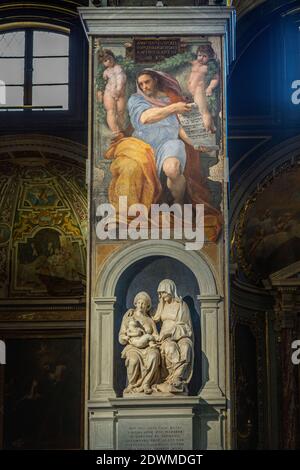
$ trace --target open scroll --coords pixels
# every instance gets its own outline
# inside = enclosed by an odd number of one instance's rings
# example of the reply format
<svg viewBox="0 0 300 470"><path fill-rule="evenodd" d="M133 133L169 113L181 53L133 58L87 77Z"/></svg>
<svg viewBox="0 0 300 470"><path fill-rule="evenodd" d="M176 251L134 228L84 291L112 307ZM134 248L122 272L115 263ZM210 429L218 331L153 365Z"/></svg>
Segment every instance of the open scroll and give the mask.
<svg viewBox="0 0 300 470"><path fill-rule="evenodd" d="M208 151L212 151L220 149L216 143L216 138L215 134L207 132L204 126L203 119L196 103L192 103L192 108L190 112L183 114L178 114L178 118L182 127L191 141L195 149L200 149L200 147L205 147Z"/></svg>

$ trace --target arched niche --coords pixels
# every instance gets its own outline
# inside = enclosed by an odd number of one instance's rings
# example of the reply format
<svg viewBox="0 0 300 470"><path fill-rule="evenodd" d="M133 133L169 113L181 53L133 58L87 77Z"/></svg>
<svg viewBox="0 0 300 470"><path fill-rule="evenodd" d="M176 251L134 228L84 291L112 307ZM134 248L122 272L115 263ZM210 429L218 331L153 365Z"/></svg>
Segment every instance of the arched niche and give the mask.
<svg viewBox="0 0 300 470"><path fill-rule="evenodd" d="M193 377L193 394L197 395L208 387L210 396L220 396L219 378L220 374L219 353L224 347L218 343L221 336L219 329L219 313L222 312L219 282L209 262L201 252L187 251L182 243L174 241L147 241L128 246L113 254L107 261L99 273L95 285L94 296L91 308L91 322L90 326L91 350L90 373L90 399L96 399L111 398L119 395L124 383L124 379L115 377L120 373L124 378L124 367L120 362L120 348L117 342L118 331L122 317L129 305L137 285L137 279L143 271L149 270L152 263L163 263L168 260L169 267L156 275L157 283L164 278L180 278L179 274L174 272L175 267L182 270L192 281L193 287L193 294L189 300L194 311L195 327L199 329L195 354L200 372ZM150 290L145 279L144 284L139 290Z"/></svg>
<svg viewBox="0 0 300 470"><path fill-rule="evenodd" d="M199 307L198 297L200 293L196 278L192 271L181 262L173 258L162 256L152 256L138 261L131 265L123 272L118 281L116 287L116 296L114 322L114 347L115 355L114 386L117 396L122 396L122 392L126 385L126 372L125 361L121 357L121 353L124 347L118 342L118 335L124 313L129 309L133 307L133 301L136 294L141 291L145 291L150 295L152 302L152 311L155 311L158 303L157 288L159 283L162 279L171 278L175 283L177 287L178 293L188 305L191 315L194 334L194 345L195 351L201 351L201 337ZM200 354L195 354L194 369L193 377L189 386L189 394L196 395L201 386L201 358Z"/></svg>
<svg viewBox="0 0 300 470"><path fill-rule="evenodd" d="M198 252L185 250L184 244L174 241L158 240L160 241L151 240L151 242L147 241L140 242L129 246L121 250L110 258L98 275L95 290L95 297L114 297L116 286L119 278L128 266L142 259L153 256L166 256L180 261L193 272L198 282L199 290L203 296L218 295L219 291L216 277L208 261L203 254Z"/></svg>

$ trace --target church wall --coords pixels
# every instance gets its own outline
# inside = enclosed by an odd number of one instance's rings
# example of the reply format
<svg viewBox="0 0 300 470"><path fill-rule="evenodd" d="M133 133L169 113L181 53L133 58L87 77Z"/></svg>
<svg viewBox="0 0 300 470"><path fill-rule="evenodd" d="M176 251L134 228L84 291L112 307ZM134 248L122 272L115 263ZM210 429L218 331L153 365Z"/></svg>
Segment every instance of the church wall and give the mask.
<svg viewBox="0 0 300 470"><path fill-rule="evenodd" d="M247 445L257 448L298 448L299 444L297 439L299 422L297 415L293 419L288 404L297 401L297 366L292 364L291 338L298 338L297 324L298 306L291 307L296 318L287 323L283 314L288 284L295 282L296 268L299 257L298 240L295 229L299 222L297 205L298 183L294 183L297 179L299 147L299 108L293 96L295 83L299 74L295 61L299 50L297 22L299 18L296 3L288 5L284 2L263 2L259 7L240 18L237 30L237 60L232 70L229 85L229 152L231 188L231 222L232 298L231 315L233 323L251 324L251 329L264 336L261 353L254 351L254 346L249 344L246 354L252 355L253 364L256 355L256 395L261 394L261 405L267 412L258 427L255 438L251 443L250 433ZM240 381L239 371L235 369L233 380L235 392L235 418L237 425L237 434L246 435L238 423L240 417L247 409L238 392ZM239 329L232 332L233 344L241 343L244 332ZM243 448L246 442L236 440L237 448ZM266 430L265 439L260 442L260 437ZM260 373L257 361L261 361L262 368ZM293 431L288 431L287 421ZM260 342L256 336L256 348ZM255 31L252 25L255 19Z"/></svg>
<svg viewBox="0 0 300 470"><path fill-rule="evenodd" d="M235 367L232 382L235 417L242 425L237 431L241 437L239 445L233 432L233 446L278 448L282 445L279 429L282 424L280 398L282 380L278 374L280 359L280 335L274 327L274 296L271 290L266 291L262 284L261 268L267 277L271 272L271 265L280 270L287 263L297 262L298 245L289 238L287 248L270 256L267 262L263 251L253 251L254 270L249 255L250 244L253 248L253 220L257 215L262 219L269 209L276 220L275 231L278 236L280 224L291 226L298 220L294 202L277 194L288 195L297 179L298 153L299 121L297 117L297 106L291 107L291 80L300 78L294 74L296 58L290 54L295 43L288 30L298 15L287 14L298 2L271 1L235 1L239 16L237 32L237 61L231 70L228 93L229 113L229 160L231 168L231 245L233 249L232 308L232 363ZM48 243L58 243L58 235L67 230L47 221L46 226L33 228L27 243L13 242L10 232L15 225L5 223L0 226L2 242L0 242L2 270L1 281L1 335L5 335L9 344L8 351L16 350L16 340L21 343L13 361L22 355L37 366L35 371L41 385L45 377L41 371L43 360L50 363L52 369L47 379L56 372L58 378L63 378L61 365L72 370L74 365L66 350L69 341L75 356L82 361L84 353L85 303L81 280L80 289L70 306L72 288L65 283L60 294L43 284L36 290L28 272L23 277L20 271L24 263L28 268L33 256L31 242L44 250ZM46 119L31 119L0 117L0 138L15 140L15 134L27 135L33 146L24 159L45 162L39 147L33 159L36 134L40 135L39 142L45 137L66 139L82 144L87 144L87 42L76 12L67 7L64 13L33 10L31 1L29 14L42 15L55 24L62 22L72 25L76 44L76 84L73 94L75 101L74 113L66 119L59 120L57 115ZM257 388L248 393L255 405L255 419L259 428L254 428L235 390L238 381L239 353L234 356L234 351L241 347L244 337L248 337L243 354L248 355ZM66 234L75 250L74 265L84 267L85 236L81 229L78 214L68 200L68 210L73 222L72 230L79 229L81 233L73 238L70 231ZM101 272L113 256L117 256L127 246L124 242L97 246L93 261L96 272ZM209 244L201 251L215 275L220 268L222 257L214 244ZM83 381L84 367L81 361L79 374L75 373L67 378L76 381L76 410L83 406ZM6 424L0 428L0 440L4 446L26 446L20 437L12 435ZM25 9L12 11L8 1L1 6L1 26L5 25L7 15L22 20ZM14 156L15 144L9 143L1 158L6 169L8 160L13 160L14 169L25 155ZM32 383L28 368L21 381L16 383L18 394L29 394ZM63 445L82 446L83 427L79 434L70 434L71 441L65 440ZM81 179L85 171L84 165L87 152L83 149L81 157L70 167L80 169ZM67 162L70 154L77 155L77 149L65 150L55 158ZM0 395L4 393L4 384L9 385L3 373L4 369L0 366ZM20 197L10 193L15 205L14 217L22 213L18 205ZM97 175L94 168L95 180L102 187L102 168ZM274 203L272 209L264 198L266 191L270 192L269 201ZM62 174L51 174L55 186ZM48 434L45 438L50 446L57 446ZM2 196L7 195L6 183L1 186ZM220 204L217 191L212 199L215 204ZM63 381L64 392L68 393L68 381ZM54 1L50 3L60 7L66 2ZM38 441L32 438L30 446L39 446ZM110 2L123 7L127 2ZM87 197L83 193L79 195L82 202ZM75 2L87 7L87 1ZM256 292L255 296L249 295L253 288ZM106 178L104 188L110 183ZM40 241L38 234L45 235ZM225 384L224 376L219 383ZM4 178L9 180L5 170ZM248 380L246 374L241 380ZM10 383L11 391L15 385Z"/></svg>
<svg viewBox="0 0 300 470"><path fill-rule="evenodd" d="M0 336L6 347L6 365L0 364L0 447L7 449L78 449L83 447L84 425L85 323L87 206L87 194L85 182L85 169L87 134L87 42L78 17L76 2L56 1L43 5L39 2L22 2L21 8L14 2L0 2L0 32L4 33L18 28L33 27L38 23L51 32L59 28L70 32L70 110L63 115L54 111L1 111L0 116L0 273Z"/></svg>
<svg viewBox="0 0 300 470"><path fill-rule="evenodd" d="M1 446L6 449L52 448L79 448L83 446L83 417L86 265L86 192L83 159L85 149L67 140L50 138L46 136L16 136L12 137L3 137L0 144L1 190L1 276L0 319L1 339L5 342L7 365L1 371L0 398L3 411L1 422Z"/></svg>
<svg viewBox="0 0 300 470"><path fill-rule="evenodd" d="M144 8L142 18L138 9L114 11L106 9L82 9L81 13L91 39L90 140L90 279L88 358L88 433L86 444L88 448L103 449L105 445L112 449L143 448L147 446L189 449L199 445L208 448L230 448L230 419L226 404L230 394L228 379L227 296L227 184L224 168L226 164L225 103L223 92L226 80L226 67L230 59L225 48L225 36L214 33L219 27L207 10L195 9L199 25L209 34L199 37L194 32L186 9L162 10ZM210 58L211 75L206 86L213 80L215 88L210 100L205 98L212 121L205 123L200 111L199 125L206 147L198 152L186 150L187 163L180 161L186 184L181 204L194 204L197 199L203 203L205 212L204 226L205 240L203 249L184 250L187 238L161 237L162 223L159 219L159 235L151 239L151 225L134 239L120 232L134 220L133 215L122 212L121 197L125 197L130 211L134 208L143 204L150 216L138 223L152 222L150 214L151 204L173 204L177 200L166 174L155 168L155 142L148 143L137 133L141 117L136 123L130 109L132 101L143 99L139 77L150 77L153 82L153 104L165 110L169 104L177 108L181 101L198 100L191 93L191 66L199 50L205 50ZM188 309L193 331L191 362L185 361L179 342L173 344L190 378L174 378L170 368L166 376L146 378L149 365L160 350L160 344L130 351L131 342L124 348L122 337L128 317L138 315L135 303L139 291L147 297L153 308L147 316L151 322L159 302L157 288L161 281L176 286L171 298ZM141 355L149 356L144 375L133 377L131 370L136 360L144 362ZM112 107L113 79L121 81L116 110ZM178 432L182 440L175 443L173 433L174 414L178 414ZM108 227L112 231L105 236L101 231L107 216L103 209L108 211ZM158 416L170 416L163 427ZM182 29L182 35L174 30L174 20ZM222 12L229 21L230 9ZM214 126L216 132L207 133L209 126ZM119 15L120 24L115 22L115 14ZM190 413L192 409L195 416L191 423ZM189 173L191 160L195 168ZM155 440L155 432L163 441ZM149 443L145 441L147 435L151 436ZM162 106L158 100L167 100ZM164 366L162 361L156 372ZM153 422L150 426L150 412Z"/></svg>

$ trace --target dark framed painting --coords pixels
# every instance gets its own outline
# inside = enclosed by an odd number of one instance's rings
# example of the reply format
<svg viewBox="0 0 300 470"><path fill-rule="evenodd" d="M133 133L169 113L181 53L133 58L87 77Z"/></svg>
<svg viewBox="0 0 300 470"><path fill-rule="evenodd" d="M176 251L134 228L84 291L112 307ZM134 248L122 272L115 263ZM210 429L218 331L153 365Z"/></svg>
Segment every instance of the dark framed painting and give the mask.
<svg viewBox="0 0 300 470"><path fill-rule="evenodd" d="M53 332L6 332L2 337L6 345L6 366L1 366L0 389L0 408L3 414L2 427L0 434L2 449L83 449L83 429L84 381L84 330L72 332L68 331Z"/></svg>

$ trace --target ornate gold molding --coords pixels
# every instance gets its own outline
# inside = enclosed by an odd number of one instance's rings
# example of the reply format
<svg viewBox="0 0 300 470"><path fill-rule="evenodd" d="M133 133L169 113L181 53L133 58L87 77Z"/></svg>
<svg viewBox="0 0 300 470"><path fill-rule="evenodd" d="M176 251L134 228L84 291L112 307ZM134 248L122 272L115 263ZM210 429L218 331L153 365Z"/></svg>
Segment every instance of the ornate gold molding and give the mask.
<svg viewBox="0 0 300 470"><path fill-rule="evenodd" d="M56 5L52 5L48 3L44 4L45 3L38 4L40 3L26 3L23 2L19 3L8 3L0 6L0 11L9 10L25 9L44 10L48 10L55 11L63 13L67 13L72 16L78 16L78 15L77 11L70 8L66 8L61 6ZM74 7L80 6L80 4L73 2L70 1L68 2L74 4ZM69 0L64 0L67 1Z"/></svg>
<svg viewBox="0 0 300 470"><path fill-rule="evenodd" d="M19 22L15 21L13 22L8 22L4 24L0 25L0 31L4 31L14 29L35 28L47 29L48 30L58 31L66 34L70 34L70 28L65 27L48 23L32 21L25 21Z"/></svg>
<svg viewBox="0 0 300 470"><path fill-rule="evenodd" d="M260 284L262 279L257 272L254 272L251 262L246 259L244 249L244 240L248 211L255 205L258 196L262 193L280 177L284 174L290 172L299 168L299 161L293 158L289 161L282 164L278 167L273 169L273 171L264 178L262 182L258 183L256 189L246 201L246 202L238 217L231 239L231 253L234 262L236 262L248 279L256 285Z"/></svg>

